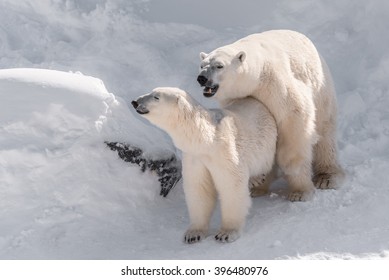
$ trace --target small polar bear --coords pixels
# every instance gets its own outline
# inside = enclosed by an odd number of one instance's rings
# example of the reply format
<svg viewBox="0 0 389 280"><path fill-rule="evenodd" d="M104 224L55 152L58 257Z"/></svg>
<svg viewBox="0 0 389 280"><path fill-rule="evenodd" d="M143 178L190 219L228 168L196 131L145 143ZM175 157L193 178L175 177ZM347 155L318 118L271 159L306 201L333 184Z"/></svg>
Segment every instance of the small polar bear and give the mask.
<svg viewBox="0 0 389 280"><path fill-rule="evenodd" d="M249 178L263 176L272 170L276 150L277 130L274 118L263 104L250 97L240 99L236 99L223 109L206 109L197 102L186 92L177 88L156 88L150 93L142 96L131 102L138 113L155 125L164 130L170 135L174 143L182 152L184 191L190 219L190 226L183 237L186 243L198 242L206 236L211 216L218 196L221 208L222 225L215 237L219 242L232 242L239 237L251 204L249 189ZM253 190L254 194L258 192L262 190Z"/></svg>
<svg viewBox="0 0 389 280"><path fill-rule="evenodd" d="M200 71L197 80L204 89L203 93L205 97L215 97L223 108L227 108L232 101L249 96L253 97L263 103L269 110L276 120L278 132L277 163L283 172L290 188L289 200L294 201L307 200L313 192L315 186L321 189L334 188L341 183L344 173L337 161L336 128L337 104L332 78L329 69L311 41L305 36L297 32L288 30L273 30L257 34L250 35L231 44L220 47L207 54L202 52L200 56L201 60Z"/></svg>

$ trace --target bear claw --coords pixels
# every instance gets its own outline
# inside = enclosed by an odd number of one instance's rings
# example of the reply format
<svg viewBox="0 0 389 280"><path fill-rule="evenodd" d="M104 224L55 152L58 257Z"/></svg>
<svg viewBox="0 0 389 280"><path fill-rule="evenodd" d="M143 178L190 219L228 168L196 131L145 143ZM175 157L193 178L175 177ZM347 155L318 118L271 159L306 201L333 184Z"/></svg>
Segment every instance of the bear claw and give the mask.
<svg viewBox="0 0 389 280"><path fill-rule="evenodd" d="M294 202L299 202L297 201L303 202L309 200L311 198L312 192L296 191L292 191L294 192L289 193L288 198L289 201Z"/></svg>
<svg viewBox="0 0 389 280"><path fill-rule="evenodd" d="M333 175L326 173L321 173L314 176L313 181L315 185L318 189L334 189L336 186L335 179L334 181Z"/></svg>
<svg viewBox="0 0 389 280"><path fill-rule="evenodd" d="M229 243L234 241L238 239L239 237L239 232L236 230L221 230L220 232L215 235L215 239L220 242L223 243Z"/></svg>
<svg viewBox="0 0 389 280"><path fill-rule="evenodd" d="M184 242L188 244L196 243L200 241L205 237L205 233L203 231L199 230L189 230L185 233L184 238Z"/></svg>

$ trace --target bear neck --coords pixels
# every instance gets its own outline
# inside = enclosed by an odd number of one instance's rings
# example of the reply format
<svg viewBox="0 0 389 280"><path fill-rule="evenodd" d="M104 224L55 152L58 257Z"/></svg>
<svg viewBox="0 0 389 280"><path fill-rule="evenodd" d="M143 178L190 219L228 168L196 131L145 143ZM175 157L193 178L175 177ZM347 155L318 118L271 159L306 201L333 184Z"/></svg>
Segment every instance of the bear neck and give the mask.
<svg viewBox="0 0 389 280"><path fill-rule="evenodd" d="M174 119L171 123L170 134L176 146L184 152L194 154L209 153L209 148L214 142L216 131L216 126L214 122L212 112L207 110L194 100L187 98L182 103Z"/></svg>

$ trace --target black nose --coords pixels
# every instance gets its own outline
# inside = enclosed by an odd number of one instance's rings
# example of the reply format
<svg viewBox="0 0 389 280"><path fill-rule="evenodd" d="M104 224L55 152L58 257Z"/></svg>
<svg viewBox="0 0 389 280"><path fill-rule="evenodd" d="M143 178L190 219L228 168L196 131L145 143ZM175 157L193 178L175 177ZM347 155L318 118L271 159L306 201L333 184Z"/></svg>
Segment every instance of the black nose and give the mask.
<svg viewBox="0 0 389 280"><path fill-rule="evenodd" d="M131 102L131 103L135 109L139 106L138 102L134 100L134 101Z"/></svg>
<svg viewBox="0 0 389 280"><path fill-rule="evenodd" d="M205 86L205 84L206 84L208 80L205 76L201 75L199 75L197 79L197 80L201 86Z"/></svg>

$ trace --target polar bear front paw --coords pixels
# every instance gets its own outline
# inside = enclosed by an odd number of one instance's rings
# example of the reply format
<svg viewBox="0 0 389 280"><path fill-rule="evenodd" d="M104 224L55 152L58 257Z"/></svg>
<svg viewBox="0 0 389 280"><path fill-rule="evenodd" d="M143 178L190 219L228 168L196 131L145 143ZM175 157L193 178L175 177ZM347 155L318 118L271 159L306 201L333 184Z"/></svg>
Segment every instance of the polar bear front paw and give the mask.
<svg viewBox="0 0 389 280"><path fill-rule="evenodd" d="M336 188L337 184L337 178L336 174L322 173L318 173L320 174L316 174L313 178L314 185L319 189L332 189Z"/></svg>
<svg viewBox="0 0 389 280"><path fill-rule="evenodd" d="M261 186L265 183L266 178L266 174L261 174L261 175L253 177L250 177L249 182L249 188L257 188Z"/></svg>
<svg viewBox="0 0 389 280"><path fill-rule="evenodd" d="M312 196L313 192L305 191L292 191L294 192L290 192L288 196L288 200L292 202L296 202L298 201L303 202L309 200Z"/></svg>
<svg viewBox="0 0 389 280"><path fill-rule="evenodd" d="M238 239L240 235L238 230L221 230L215 235L215 239L220 242L223 243L229 243L234 241Z"/></svg>
<svg viewBox="0 0 389 280"><path fill-rule="evenodd" d="M184 242L189 244L196 243L204 239L205 235L206 235L205 231L201 230L194 230L191 229L187 230L184 236Z"/></svg>
<svg viewBox="0 0 389 280"><path fill-rule="evenodd" d="M268 190L260 189L261 188L256 188L254 189L250 189L250 196L254 198L255 197L257 197L264 196L268 194Z"/></svg>
<svg viewBox="0 0 389 280"><path fill-rule="evenodd" d="M249 181L250 196L253 197L257 197L266 195L268 192L269 184L270 183L266 182L266 174L262 174L262 175L254 177L251 177Z"/></svg>

